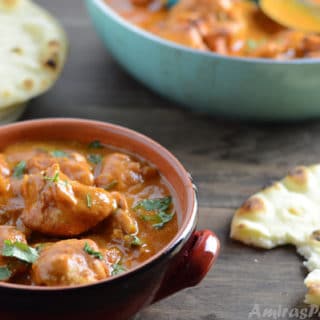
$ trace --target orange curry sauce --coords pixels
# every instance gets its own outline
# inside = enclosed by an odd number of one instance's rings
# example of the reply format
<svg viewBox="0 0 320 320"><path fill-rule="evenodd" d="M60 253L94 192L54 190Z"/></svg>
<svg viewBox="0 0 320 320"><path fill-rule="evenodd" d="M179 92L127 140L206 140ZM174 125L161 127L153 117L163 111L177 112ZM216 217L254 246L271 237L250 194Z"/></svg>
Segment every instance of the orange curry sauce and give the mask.
<svg viewBox="0 0 320 320"><path fill-rule="evenodd" d="M1 281L31 285L52 286L80 285L97 281L116 275L140 264L154 255L173 239L178 229L178 224L173 203L166 183L156 168L137 157L109 148L96 141L87 146L74 142L24 142L10 146L0 154L0 275ZM148 202L140 202L146 198Z"/></svg>
<svg viewBox="0 0 320 320"><path fill-rule="evenodd" d="M244 0L180 0L177 5L169 9L164 6L165 1L159 0L105 0L111 7L127 20L165 39L199 50L215 52L224 55L247 57L282 59L305 58L320 57L320 35L291 30L281 26L264 15L254 1Z"/></svg>

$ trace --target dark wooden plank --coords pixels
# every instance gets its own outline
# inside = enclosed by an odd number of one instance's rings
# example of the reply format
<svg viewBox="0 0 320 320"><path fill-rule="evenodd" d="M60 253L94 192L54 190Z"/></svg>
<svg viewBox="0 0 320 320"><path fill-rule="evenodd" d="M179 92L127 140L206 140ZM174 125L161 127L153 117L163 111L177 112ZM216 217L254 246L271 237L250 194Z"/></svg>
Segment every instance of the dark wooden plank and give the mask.
<svg viewBox="0 0 320 320"><path fill-rule="evenodd" d="M136 319L216 320L245 320L256 303L262 308L291 308L302 304L304 292L303 278L305 271L294 249L289 247L276 249L271 251L256 250L231 241L228 236L230 221L235 208L249 195L271 181L284 175L289 168L297 164L307 164L319 162L320 156L320 123L309 123L285 125L265 125L241 124L219 120L206 116L188 112L151 92L126 74L113 60L103 47L96 35L88 19L82 2L75 0L39 0L38 2L56 14L65 26L70 39L70 53L67 65L62 77L51 91L30 104L23 118L27 119L45 117L74 117L89 118L116 123L135 129L155 139L172 151L184 164L192 174L199 188L200 206L200 215L199 228L209 228L216 231L222 241L222 253L215 267L208 276L198 287L186 290L144 310Z"/></svg>

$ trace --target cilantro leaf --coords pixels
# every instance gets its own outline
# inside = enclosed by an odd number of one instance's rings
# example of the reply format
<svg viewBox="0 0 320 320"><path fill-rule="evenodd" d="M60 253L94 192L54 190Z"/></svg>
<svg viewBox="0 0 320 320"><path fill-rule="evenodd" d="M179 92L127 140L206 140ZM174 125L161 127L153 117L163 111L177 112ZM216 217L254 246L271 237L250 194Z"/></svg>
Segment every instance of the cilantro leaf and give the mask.
<svg viewBox="0 0 320 320"><path fill-rule="evenodd" d="M4 281L9 279L10 278L12 273L9 268L5 266L1 266L0 269L0 281Z"/></svg>
<svg viewBox="0 0 320 320"><path fill-rule="evenodd" d="M2 251L2 255L6 257L14 257L22 261L29 263L34 263L39 257L37 250L31 247L24 243L20 242L13 242L9 240L4 240L4 245Z"/></svg>
<svg viewBox="0 0 320 320"><path fill-rule="evenodd" d="M135 246L140 246L142 245L142 241L141 240L138 236L134 235L132 237L131 246L137 247Z"/></svg>
<svg viewBox="0 0 320 320"><path fill-rule="evenodd" d="M114 276L125 272L127 270L120 264L122 263L117 263L113 265L112 268L113 269L111 275Z"/></svg>
<svg viewBox="0 0 320 320"><path fill-rule="evenodd" d="M86 194L86 197L87 207L90 208L92 207L92 199L90 194Z"/></svg>
<svg viewBox="0 0 320 320"><path fill-rule="evenodd" d="M91 142L88 146L89 148L94 149L102 149L103 147L103 146L99 140L95 140Z"/></svg>
<svg viewBox="0 0 320 320"><path fill-rule="evenodd" d="M156 210L162 211L166 211L169 207L172 201L172 199L169 195L169 197L160 198L152 199L145 199L140 201L135 205L133 209L136 210L141 208L147 211L158 211Z"/></svg>
<svg viewBox="0 0 320 320"><path fill-rule="evenodd" d="M61 150L54 150L49 153L54 157L59 158L67 157L68 156L67 153Z"/></svg>
<svg viewBox="0 0 320 320"><path fill-rule="evenodd" d="M103 187L106 191L113 189L114 187L118 185L118 181L116 180L114 180L107 185Z"/></svg>
<svg viewBox="0 0 320 320"><path fill-rule="evenodd" d="M148 221L153 222L152 226L156 229L160 229L164 227L167 223L171 221L174 216L174 212L172 213L167 212L170 206L172 201L172 197L164 197L166 198L147 199L140 201L132 208L136 211L140 211L140 218L144 220L144 221ZM141 213L141 210L144 210L148 212L153 211L155 214L147 214Z"/></svg>
<svg viewBox="0 0 320 320"><path fill-rule="evenodd" d="M160 222L156 223L152 225L155 229L159 229L163 228L165 224L171 221L174 215L174 213L168 214L164 212L159 212L157 215L158 219L159 217Z"/></svg>
<svg viewBox="0 0 320 320"><path fill-rule="evenodd" d="M101 252L97 251L96 252L93 248L89 247L91 246L86 242L84 246L83 250L90 255L94 256L93 257L98 259L101 260L103 259L103 256Z"/></svg>
<svg viewBox="0 0 320 320"><path fill-rule="evenodd" d="M99 164L102 160L102 156L98 154L89 154L88 156L88 160L93 163L95 164Z"/></svg>
<svg viewBox="0 0 320 320"><path fill-rule="evenodd" d="M157 216L153 215L140 214L140 218L145 221L155 221L156 217Z"/></svg>
<svg viewBox="0 0 320 320"><path fill-rule="evenodd" d="M14 169L13 176L18 179L22 177L25 171L26 167L26 161L23 160L19 162Z"/></svg>
<svg viewBox="0 0 320 320"><path fill-rule="evenodd" d="M44 177L45 180L55 183L59 181L59 171L56 171L53 177L45 176Z"/></svg>

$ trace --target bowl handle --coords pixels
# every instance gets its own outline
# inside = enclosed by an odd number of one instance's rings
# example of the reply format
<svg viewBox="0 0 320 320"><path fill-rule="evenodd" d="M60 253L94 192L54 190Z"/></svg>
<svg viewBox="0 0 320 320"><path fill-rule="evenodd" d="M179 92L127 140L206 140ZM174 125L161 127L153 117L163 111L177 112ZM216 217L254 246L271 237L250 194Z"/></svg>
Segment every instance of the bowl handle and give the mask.
<svg viewBox="0 0 320 320"><path fill-rule="evenodd" d="M218 237L210 230L195 231L190 239L179 255L174 260L169 267L165 275L159 290L157 293L153 303L187 287L191 287L197 285L206 275L215 261L220 251L220 243Z"/></svg>

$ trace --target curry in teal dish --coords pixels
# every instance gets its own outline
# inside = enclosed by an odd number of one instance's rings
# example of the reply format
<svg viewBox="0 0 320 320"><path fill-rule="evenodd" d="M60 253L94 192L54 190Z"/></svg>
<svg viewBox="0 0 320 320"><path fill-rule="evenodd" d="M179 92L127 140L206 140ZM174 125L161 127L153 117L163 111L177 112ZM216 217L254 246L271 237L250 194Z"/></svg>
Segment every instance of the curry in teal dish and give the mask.
<svg viewBox="0 0 320 320"><path fill-rule="evenodd" d="M168 7L163 0L105 0L107 4L116 10L125 19L162 38L196 49L215 52L224 55L240 57L247 57L281 59L310 58L320 58L320 35L315 33L292 30L282 26L269 18L263 13L255 1L243 0L180 0L176 5Z"/></svg>

